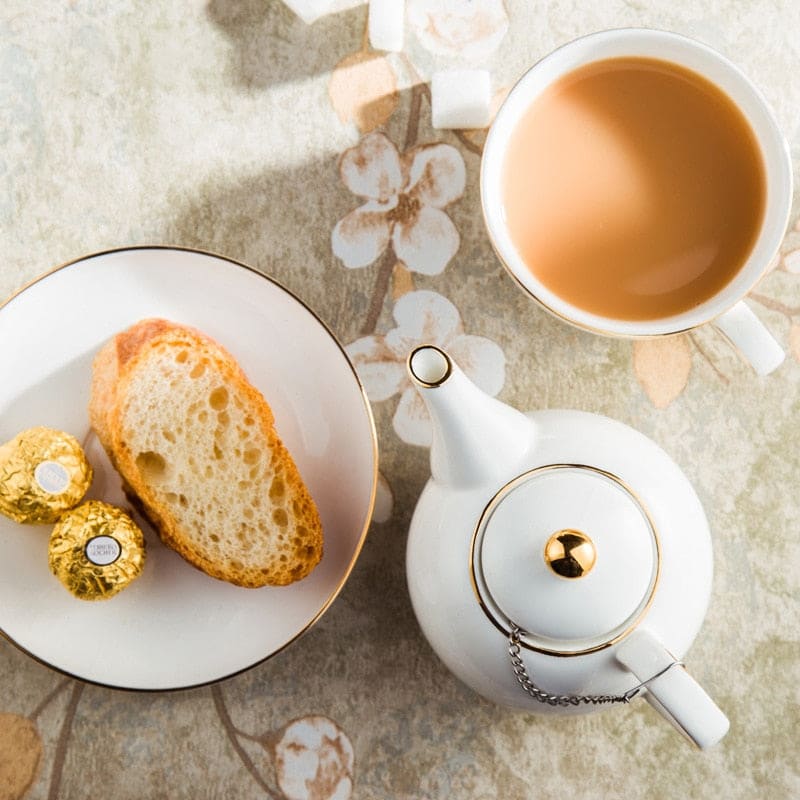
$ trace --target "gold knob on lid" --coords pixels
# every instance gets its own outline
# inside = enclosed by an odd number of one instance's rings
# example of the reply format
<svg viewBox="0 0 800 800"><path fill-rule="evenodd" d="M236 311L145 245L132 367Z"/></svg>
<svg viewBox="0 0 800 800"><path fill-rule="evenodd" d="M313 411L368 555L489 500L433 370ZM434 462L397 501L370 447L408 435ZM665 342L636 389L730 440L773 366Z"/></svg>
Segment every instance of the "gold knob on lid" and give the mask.
<svg viewBox="0 0 800 800"><path fill-rule="evenodd" d="M583 577L590 572L596 561L596 550L593 542L587 535L579 531L571 529L563 529L554 533L548 540L545 546L544 555L545 561L552 571L561 577L571 579Z"/></svg>

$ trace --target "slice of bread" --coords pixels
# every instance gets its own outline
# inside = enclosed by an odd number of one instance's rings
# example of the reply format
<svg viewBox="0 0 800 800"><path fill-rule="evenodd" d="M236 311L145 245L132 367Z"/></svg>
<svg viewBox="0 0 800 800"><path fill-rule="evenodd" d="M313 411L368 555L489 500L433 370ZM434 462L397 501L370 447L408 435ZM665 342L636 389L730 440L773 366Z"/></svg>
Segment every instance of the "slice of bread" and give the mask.
<svg viewBox="0 0 800 800"><path fill-rule="evenodd" d="M319 513L291 458L275 430L272 412L264 397L252 386L232 356L211 338L194 329L159 319L143 320L113 338L100 351L94 360L89 411L90 421L108 455L165 544L208 575L245 587L288 584L307 576L321 559L323 542Z"/></svg>

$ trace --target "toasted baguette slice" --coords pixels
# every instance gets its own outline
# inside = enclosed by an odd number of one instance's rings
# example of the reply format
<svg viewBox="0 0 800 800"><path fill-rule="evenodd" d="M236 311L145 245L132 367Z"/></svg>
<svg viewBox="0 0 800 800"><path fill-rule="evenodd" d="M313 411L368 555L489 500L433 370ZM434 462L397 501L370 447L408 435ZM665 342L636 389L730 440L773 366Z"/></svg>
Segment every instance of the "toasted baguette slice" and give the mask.
<svg viewBox="0 0 800 800"><path fill-rule="evenodd" d="M321 559L323 542L319 513L291 458L274 429L272 411L264 398L250 383L232 356L213 340L198 331L163 320L144 320L116 336L99 351L94 363L89 409L90 421L108 455L165 543L206 574L245 587L289 584L306 576Z"/></svg>

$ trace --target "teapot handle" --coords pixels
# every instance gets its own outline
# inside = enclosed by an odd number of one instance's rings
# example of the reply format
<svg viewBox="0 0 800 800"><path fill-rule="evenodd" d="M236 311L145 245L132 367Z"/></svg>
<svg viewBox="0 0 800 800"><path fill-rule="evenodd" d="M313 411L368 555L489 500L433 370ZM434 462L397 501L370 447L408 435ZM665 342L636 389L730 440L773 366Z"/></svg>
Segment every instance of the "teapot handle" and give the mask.
<svg viewBox="0 0 800 800"><path fill-rule="evenodd" d="M702 750L719 742L729 730L729 720L709 696L681 665L671 669L676 660L656 638L643 629L633 632L618 648L616 658L647 686L646 697L651 704Z"/></svg>

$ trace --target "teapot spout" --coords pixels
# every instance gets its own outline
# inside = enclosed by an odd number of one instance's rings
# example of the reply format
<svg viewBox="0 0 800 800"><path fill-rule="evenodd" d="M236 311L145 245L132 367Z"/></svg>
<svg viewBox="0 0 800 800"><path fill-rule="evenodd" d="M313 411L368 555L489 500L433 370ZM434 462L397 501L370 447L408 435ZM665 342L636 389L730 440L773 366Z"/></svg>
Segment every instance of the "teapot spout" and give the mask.
<svg viewBox="0 0 800 800"><path fill-rule="evenodd" d="M431 471L434 481L451 488L464 488L485 484L513 473L514 468L531 452L535 437L535 426L532 420L517 410L489 396L470 381L448 354L434 345L423 345L412 351L407 362L409 374L426 405L433 423L433 437L431 449Z"/></svg>

